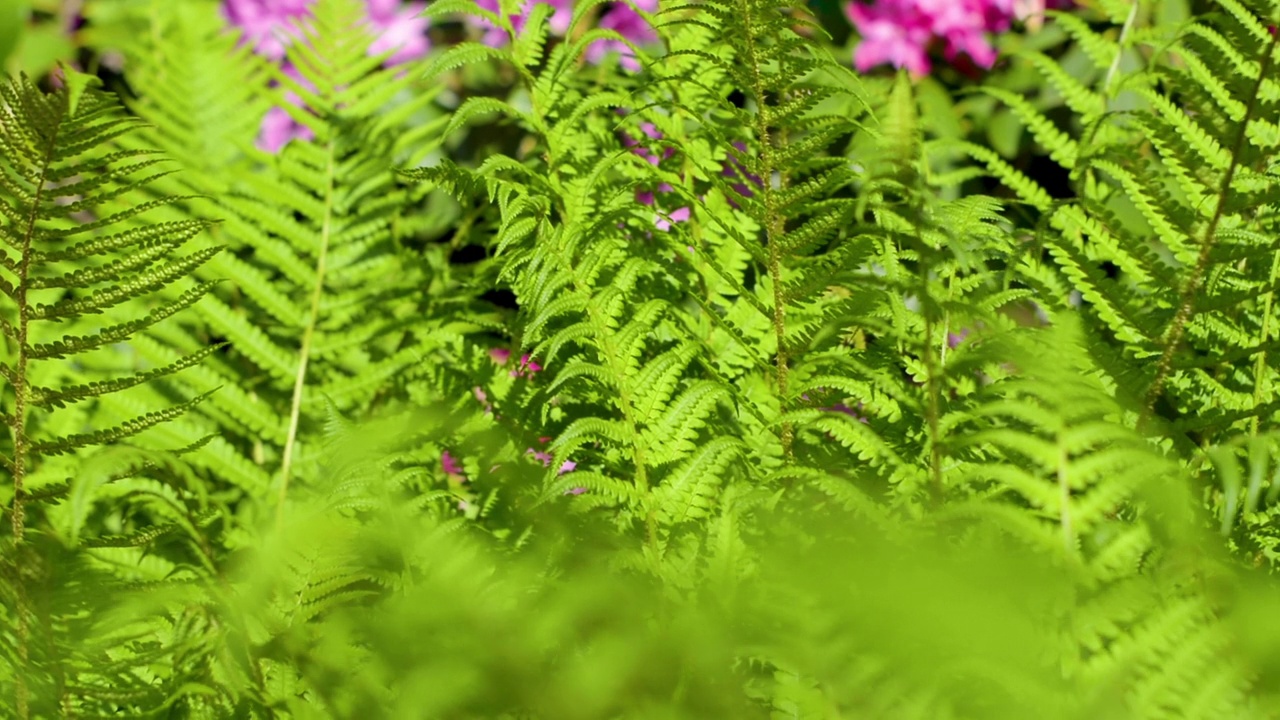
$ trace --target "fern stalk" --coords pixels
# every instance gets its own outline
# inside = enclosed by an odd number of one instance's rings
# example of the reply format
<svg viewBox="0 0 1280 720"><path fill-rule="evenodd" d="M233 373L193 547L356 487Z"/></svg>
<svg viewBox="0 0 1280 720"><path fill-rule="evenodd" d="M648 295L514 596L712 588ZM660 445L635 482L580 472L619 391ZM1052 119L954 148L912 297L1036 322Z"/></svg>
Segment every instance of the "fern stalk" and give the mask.
<svg viewBox="0 0 1280 720"><path fill-rule="evenodd" d="M778 187L774 188L773 179L775 169L769 125L768 106L765 101L766 92L761 74L761 62L757 51L752 23L752 8L749 0L738 0L746 28L745 41L755 97L759 107L756 116L756 129L761 149L761 172L766 237L769 250L768 269L773 291L773 314L771 321L777 342L775 362L780 415L785 418L790 408L788 385L789 361L785 334L786 324L784 289L782 274L782 251L780 240L785 230L785 219L776 207L777 193L786 189L786 177L780 173ZM794 426L790 420L782 420L779 436L785 458L789 461L793 459Z"/></svg>
<svg viewBox="0 0 1280 720"><path fill-rule="evenodd" d="M25 679L29 658L30 628L28 622L29 602L23 577L22 557L25 529L24 484L30 447L25 430L29 405L29 390L27 382L30 308L27 300L33 241L49 168L55 156L55 150L65 113L59 113L43 154L41 167L22 240L15 292L15 301L18 309L17 352L13 381L15 396L15 408L10 424L14 442L13 473L14 496L11 523L14 540L14 565L17 595L17 637L20 666L16 679L15 708L18 719L25 720L29 717L29 693Z"/></svg>
<svg viewBox="0 0 1280 720"><path fill-rule="evenodd" d="M1248 101L1244 115L1238 126L1228 166L1220 186L1215 210L1205 230L1196 264L1181 291L1179 305L1165 336L1164 348L1157 367L1157 374L1147 394L1138 426L1143 427L1149 419L1171 373L1173 358L1193 313L1196 294L1200 289L1216 239L1217 227L1225 213L1226 204L1247 138L1247 129L1257 107L1262 85L1271 68L1275 51L1280 40L1280 33L1273 32L1271 41L1266 47L1260 62L1260 69Z"/></svg>
<svg viewBox="0 0 1280 720"><path fill-rule="evenodd" d="M940 390L938 386L939 371L928 340L934 333L934 325L932 316L927 307L923 307L925 342L921 353L927 376L925 382L927 396L926 421L929 430L930 474L932 491L935 501L941 502L943 498L944 483L942 473L941 437L942 433L940 426L941 409ZM927 264L921 263L921 286L927 289ZM942 346L946 347L946 338L944 334ZM916 237L920 236L918 223Z"/></svg>
<svg viewBox="0 0 1280 720"><path fill-rule="evenodd" d="M1262 394L1270 385L1266 361L1267 355L1266 346L1271 333L1270 326L1275 292L1268 292L1265 297L1259 345L1265 349L1259 350L1254 369L1254 384L1253 401L1254 407L1260 407ZM1280 254L1274 256L1268 285L1273 287L1280 277ZM1259 428L1259 416L1255 413L1251 421L1251 435L1257 436Z"/></svg>
<svg viewBox="0 0 1280 720"><path fill-rule="evenodd" d="M18 325L16 335L17 354L12 380L15 396L14 412L10 420L10 428L13 438L13 475L14 495L11 524L14 541L14 572L17 596L17 635L19 666L15 686L15 711L19 720L26 720L30 714L29 706L30 700L26 679L29 662L30 627L29 622L30 602L23 576L24 569L22 560L25 531L25 482L31 447L26 431L26 427L31 399L27 377L29 368L30 308L28 297L34 239L50 168L57 154L57 143L68 113L64 109L56 114L46 144L41 150L41 165L34 184L35 188L21 242L14 297L18 313Z"/></svg>
<svg viewBox="0 0 1280 720"><path fill-rule="evenodd" d="M335 141L332 135L327 143L325 203L319 250L316 263L316 276L311 295L308 316L301 342L299 363L293 387L288 427L282 459L281 482L277 503L277 524L283 521L283 511L289 487L297 438L309 358L319 314L325 279L328 249L331 237L335 183L334 163Z"/></svg>

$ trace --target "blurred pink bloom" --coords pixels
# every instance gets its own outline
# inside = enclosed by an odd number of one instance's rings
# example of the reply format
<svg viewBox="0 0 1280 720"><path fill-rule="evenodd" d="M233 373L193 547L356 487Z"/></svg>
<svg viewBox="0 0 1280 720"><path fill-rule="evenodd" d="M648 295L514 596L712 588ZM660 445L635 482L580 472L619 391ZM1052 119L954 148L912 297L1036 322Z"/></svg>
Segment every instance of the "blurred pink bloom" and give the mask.
<svg viewBox="0 0 1280 720"><path fill-rule="evenodd" d="M414 2L402 7L399 0L367 0L370 25L377 37L368 49L368 54L372 56L395 50L385 63L388 67L411 61L425 56L431 47L426 34L428 23L427 19L419 16L425 9L425 3Z"/></svg>
<svg viewBox="0 0 1280 720"><path fill-rule="evenodd" d="M512 24L517 33L523 32L526 18L533 4L538 2L552 6L553 12L549 22L549 27L552 34L562 37L568 31L573 11L573 0L526 0L521 13L511 16ZM505 31L485 18L474 17L469 20L484 32L481 42L492 47L501 47L506 45L510 39ZM497 14L499 10L498 0L476 0L477 6L482 9Z"/></svg>
<svg viewBox="0 0 1280 720"><path fill-rule="evenodd" d="M537 460L541 461L544 467L550 466L554 459L550 453L543 451L539 451L529 447L526 451L526 455L531 455ZM559 475L573 471L576 467L576 462L569 460L565 460L560 466L557 473ZM552 439L547 436L543 436L538 439L539 444L544 444Z"/></svg>
<svg viewBox="0 0 1280 720"><path fill-rule="evenodd" d="M690 218L691 212L690 207L681 207L665 215L660 214L655 221L655 226L658 230L667 231L671 228L672 223L680 223L685 222Z"/></svg>
<svg viewBox="0 0 1280 720"><path fill-rule="evenodd" d="M971 332L969 328L962 328L959 332L955 333L951 332L947 332L947 344L949 349L954 349L960 345L967 337Z"/></svg>
<svg viewBox="0 0 1280 720"><path fill-rule="evenodd" d="M443 451L441 459L441 466L443 471L450 476L456 476L461 479L465 479L462 468L458 460L447 451Z"/></svg>
<svg viewBox="0 0 1280 720"><path fill-rule="evenodd" d="M849 416L865 424L869 423L867 419L858 412L862 410L863 405L860 401L856 409L849 406L843 403L837 403L830 407L823 409L828 411L841 413Z"/></svg>
<svg viewBox="0 0 1280 720"><path fill-rule="evenodd" d="M315 0L225 0L222 10L228 23L241 29L243 33L242 41L252 44L254 52L274 60L284 60L287 46L302 35L298 24L307 17Z"/></svg>
<svg viewBox="0 0 1280 720"><path fill-rule="evenodd" d="M532 376L543 369L537 362L531 359L529 354L524 354L520 359L518 367L510 372L511 377L522 377L532 378Z"/></svg>
<svg viewBox="0 0 1280 720"><path fill-rule="evenodd" d="M855 65L860 72L885 63L906 69L915 76L927 75L931 66L926 52L931 42L940 40L946 59L954 61L960 54L967 55L978 67L989 68L995 63L996 53L988 39L988 34L1007 31L1014 19L1038 23L1045 8L1062 8L1071 6L1071 0L877 0L869 4L862 0L846 4L846 13L862 38L854 54Z"/></svg>
<svg viewBox="0 0 1280 720"><path fill-rule="evenodd" d="M657 34L647 21L626 3L615 3L603 14L598 23L599 28L613 30L634 44L638 45L654 43L659 39ZM617 52L620 56L620 65L629 71L636 72L641 67L632 50L624 43L614 39L602 39L591 44L583 55L586 61L593 64L599 64L610 52ZM655 13L658 9L658 0L635 0L635 6L646 13Z"/></svg>
<svg viewBox="0 0 1280 720"><path fill-rule="evenodd" d="M270 109L263 119L257 144L260 149L270 153L277 153L291 140L310 140L314 138L314 132L308 127L298 122L283 108L275 107ZM314 89L293 66L287 64L282 68L285 74L309 89ZM295 107L305 107L302 99L293 91L286 91L284 100Z"/></svg>
<svg viewBox="0 0 1280 720"><path fill-rule="evenodd" d="M887 63L906 69L914 75L922 76L928 73L930 65L924 49L930 39L931 33L927 21L913 8L904 7L907 3L896 0L890 0L873 6L865 6L856 2L846 5L846 14L863 39L855 50L854 58L855 68L864 72L877 65Z"/></svg>
<svg viewBox="0 0 1280 720"><path fill-rule="evenodd" d="M315 0L223 0L222 13L228 24L242 31L241 42L251 45L255 53L283 64L290 44L302 37L302 32ZM415 2L403 6L399 0L366 0L367 22L375 37L367 51L371 55L393 52L385 63L388 67L421 57L429 51L426 19L418 17L425 8L425 3ZM282 107L270 109L263 120L257 145L266 152L277 153L291 140L310 140L315 136L310 129L293 120ZM304 104L294 93L286 93L285 100L298 108ZM283 70L300 83L303 79L291 65L285 64Z"/></svg>
<svg viewBox="0 0 1280 720"><path fill-rule="evenodd" d="M479 386L475 386L473 389L473 393L478 402L483 406L485 413L493 413L493 408L492 403L490 402L486 392Z"/></svg>
<svg viewBox="0 0 1280 720"><path fill-rule="evenodd" d="M500 365L504 365L509 360L511 353L510 349L498 348L489 349L489 356L494 362Z"/></svg>
<svg viewBox="0 0 1280 720"><path fill-rule="evenodd" d="M570 488L564 491L563 495L572 495L576 496L587 492L587 488L578 486L580 487L576 487Z"/></svg>

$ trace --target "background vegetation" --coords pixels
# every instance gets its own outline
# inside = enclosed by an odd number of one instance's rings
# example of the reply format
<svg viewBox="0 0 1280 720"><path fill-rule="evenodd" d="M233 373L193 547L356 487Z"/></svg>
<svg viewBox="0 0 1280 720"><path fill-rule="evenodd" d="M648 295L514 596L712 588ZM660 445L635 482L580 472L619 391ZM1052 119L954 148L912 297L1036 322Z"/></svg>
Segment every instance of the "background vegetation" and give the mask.
<svg viewBox="0 0 1280 720"><path fill-rule="evenodd" d="M1280 552L1276 308L1280 5L1268 0L1039 2L953 2L954 16L921 1L805 6L785 0L697 0L656 3L330 0L0 2L0 272L0 497L0 713L6 717L357 718L1259 718L1280 716L1280 588L1271 575Z"/></svg>

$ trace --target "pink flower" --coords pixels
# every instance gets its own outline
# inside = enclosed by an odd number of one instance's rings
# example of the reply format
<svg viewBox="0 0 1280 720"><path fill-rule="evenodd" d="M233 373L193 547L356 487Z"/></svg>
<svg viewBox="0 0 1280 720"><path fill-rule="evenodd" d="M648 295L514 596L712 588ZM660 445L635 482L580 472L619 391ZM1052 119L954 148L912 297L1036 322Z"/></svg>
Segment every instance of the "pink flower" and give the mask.
<svg viewBox="0 0 1280 720"><path fill-rule="evenodd" d="M632 153L645 159L652 165L657 166L661 161L671 157L676 151L670 146L664 148L661 158L648 147L641 144L641 141L633 137L625 131L621 131L620 135L623 146L631 149ZM642 132L652 140L660 140L665 136L661 133L652 122L641 122L639 126Z"/></svg>
<svg viewBox="0 0 1280 720"><path fill-rule="evenodd" d="M427 19L419 16L425 9L425 3L415 2L403 7L398 0L367 0L370 26L377 37L368 49L368 55L373 56L396 50L384 63L389 67L423 57L431 48L426 34L428 23Z"/></svg>
<svg viewBox="0 0 1280 720"><path fill-rule="evenodd" d="M823 409L828 411L841 413L849 416L859 421L864 424L868 423L867 418L861 415L859 411L862 409L863 405L860 401L856 409L849 406L843 403L837 403L830 407Z"/></svg>
<svg viewBox="0 0 1280 720"><path fill-rule="evenodd" d="M451 455L448 451L443 451L441 459L441 465L442 469L446 474L460 479L465 480L462 467L457 459Z"/></svg>
<svg viewBox="0 0 1280 720"><path fill-rule="evenodd" d="M532 378L532 376L543 369L541 365L531 359L529 354L524 354L519 361L518 367L510 372L510 377L523 377Z"/></svg>
<svg viewBox="0 0 1280 720"><path fill-rule="evenodd" d="M552 455L544 451L538 451L532 448L528 448L525 455L531 455L537 460L541 461L544 467L549 467L554 459ZM573 471L576 467L576 462L569 460L565 460L558 469L557 475L561 475ZM539 444L544 444L552 439L547 436L543 436L538 439Z"/></svg>
<svg viewBox="0 0 1280 720"><path fill-rule="evenodd" d="M284 62L289 46L300 37L315 0L224 0L222 12L229 25L241 29L241 42L252 44L254 52L275 61ZM385 64L391 66L421 57L430 49L426 34L427 20L417 17L425 8L425 3L417 2L402 7L400 0L366 0L367 22L375 37L367 51L371 55L393 52ZM270 109L263 120L257 146L265 151L275 153L292 140L310 140L315 136L310 129L298 123L281 107ZM286 93L285 101L297 107L304 105L294 93ZM284 72L299 82L304 82L298 72L286 63Z"/></svg>
<svg viewBox="0 0 1280 720"><path fill-rule="evenodd" d="M273 154L278 152L290 141L295 139L306 141L314 138L314 133L311 128L298 122L284 108L274 107L269 110L263 119L257 144L260 149ZM293 66L286 64L283 69L285 74L309 89L314 89ZM304 107L302 99L293 91L285 91L285 101L296 107Z"/></svg>
<svg viewBox="0 0 1280 720"><path fill-rule="evenodd" d="M1007 31L1013 20L1027 20L1029 25L1040 22L1044 9L1069 7L1072 0L877 0L868 6L862 1L846 4L846 13L862 38L854 54L855 65L861 72L885 63L906 69L916 76L923 76L931 70L926 48L935 40L941 41L945 55L950 61L965 54L978 66L989 68L995 63L996 53L988 39L988 34Z"/></svg>
<svg viewBox="0 0 1280 720"><path fill-rule="evenodd" d="M665 215L660 214L655 221L655 227L660 230L667 231L671 228L672 224L685 222L690 218L691 212L690 207L681 207Z"/></svg>
<svg viewBox="0 0 1280 720"><path fill-rule="evenodd" d="M484 409L485 413L493 413L493 408L492 403L490 402L486 392L479 386L475 386L473 389L474 396Z"/></svg>
<svg viewBox="0 0 1280 720"><path fill-rule="evenodd" d="M522 13L511 16L512 25L517 33L522 33L527 16L536 1L553 7L553 13L549 21L549 27L552 34L562 36L567 32L572 19L573 7L573 0L525 0ZM501 47L507 44L510 39L505 31L485 18L473 17L471 21L475 26L482 29L484 33L481 42L492 47ZM495 14L499 13L498 0L476 0L477 7Z"/></svg>
<svg viewBox="0 0 1280 720"><path fill-rule="evenodd" d="M510 349L498 348L489 349L489 356L494 362L500 365L505 365L509 360L511 353Z"/></svg>
<svg viewBox="0 0 1280 720"><path fill-rule="evenodd" d="M275 60L284 60L287 47L302 34L298 23L308 17L315 0L225 0L221 10L228 23L243 30L242 41L252 44L256 53Z"/></svg>
<svg viewBox="0 0 1280 720"><path fill-rule="evenodd" d="M658 35L646 20L628 5L624 3L615 3L599 20L598 27L615 31L623 37L637 45L653 43L658 40ZM599 64L610 52L617 52L620 56L620 64L629 71L636 72L641 67L632 50L626 44L614 39L602 39L591 44L584 54L586 61L593 64ZM636 7L648 14L658 11L658 0L635 0Z"/></svg>
<svg viewBox="0 0 1280 720"><path fill-rule="evenodd" d="M892 0L869 7L854 2L846 6L846 14L863 39L855 50L854 61L857 70L864 72L877 65L886 63L905 68L914 75L922 76L927 74L930 67L925 48L931 37L930 26L926 20L901 0Z"/></svg>

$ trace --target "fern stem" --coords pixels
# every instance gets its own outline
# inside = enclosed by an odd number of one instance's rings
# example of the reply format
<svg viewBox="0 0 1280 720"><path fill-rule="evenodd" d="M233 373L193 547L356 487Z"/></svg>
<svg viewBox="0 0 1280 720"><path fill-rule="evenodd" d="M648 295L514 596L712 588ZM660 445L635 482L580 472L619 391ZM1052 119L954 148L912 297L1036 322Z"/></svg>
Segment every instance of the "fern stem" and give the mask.
<svg viewBox="0 0 1280 720"><path fill-rule="evenodd" d="M1267 345L1271 332L1271 319L1274 301L1274 292L1267 292L1265 300L1259 344L1263 349L1259 352L1255 361L1254 378L1253 408L1260 407L1262 394L1270 387L1269 376L1266 372ZM1270 275L1269 287L1273 287L1280 276L1280 254L1275 254L1273 258L1273 262ZM1259 429L1259 416L1255 413L1251 421L1251 436L1257 436Z"/></svg>
<svg viewBox="0 0 1280 720"><path fill-rule="evenodd" d="M941 392L937 382L941 371L933 354L931 344L935 329L932 313L925 299L929 296L928 285L928 263L920 262L921 310L925 325L921 356L926 371L925 386L927 398L926 415L929 437L929 465L931 485L934 502L941 502L944 494L944 486L942 474L941 433L940 423L941 409ZM918 246L925 247L919 222L920 214L918 209L914 214L913 225ZM945 359L946 337L946 323L942 337L942 351L941 356Z"/></svg>
<svg viewBox="0 0 1280 720"><path fill-rule="evenodd" d="M1108 69L1103 82L1102 90L1104 97L1109 95L1112 82L1118 73L1121 61L1124 53L1126 41L1136 23L1141 0L1133 0L1130 11L1122 28L1117 42L1118 48L1116 55Z"/></svg>
<svg viewBox="0 0 1280 720"><path fill-rule="evenodd" d="M780 241L785 229L784 219L776 208L777 192L785 188L786 180L780 174L778 187L774 188L773 177L775 171L765 84L761 72L761 61L757 50L752 22L752 7L749 0L739 0L745 29L745 42L752 79L752 90L757 104L756 131L761 150L761 175L763 179L764 221L768 251L768 270L773 292L773 310L772 325L776 340L775 368L780 415L785 418L790 408L788 381L790 361L785 337L786 317L782 277L782 253ZM794 427L790 421L784 420L778 433L785 459L791 462L793 455Z"/></svg>
<svg viewBox="0 0 1280 720"><path fill-rule="evenodd" d="M16 674L15 703L16 716L21 720L29 718L29 690L26 679L29 662L30 629L29 622L30 604L26 589L22 559L25 533L25 483L30 447L25 431L29 405L29 389L27 379L30 318L28 296L33 241L48 173L54 158L57 140L70 108L64 106L57 115L44 152L26 228L23 234L14 299L18 309L17 356L14 371L15 402L11 428L14 443L13 472L14 497L11 515L11 527L14 540L14 570L17 598L17 635L19 668Z"/></svg>
<svg viewBox="0 0 1280 720"><path fill-rule="evenodd" d="M587 317L594 334L599 340L598 348L610 372L618 381L618 408L629 431L631 458L634 469L633 483L647 496L650 484L647 473L647 459L633 400L626 379L625 364L617 353L613 340L615 334L606 318L601 317L597 303L593 302L591 286L582 280L574 265L572 255L565 252L562 230L553 249L561 265L569 270L574 291L584 298ZM565 194L560 172L561 156L546 114L542 109L542 97L538 91L537 81L524 66L516 65L525 81L530 94L531 117L534 121L536 131L546 142L545 160L548 172L548 180L554 192L551 199L562 219L572 217L563 199ZM646 545L652 552L651 558L657 559L657 526L656 507L646 514Z"/></svg>
<svg viewBox="0 0 1280 720"><path fill-rule="evenodd" d="M1173 358L1193 313L1195 300L1209 265L1210 255L1215 243L1217 227L1225 213L1226 205L1234 176L1241 163L1240 157L1244 148L1249 123L1257 109L1262 84L1270 71L1280 34L1274 33L1260 61L1260 68L1234 141L1230 163L1220 185L1215 210L1205 230L1196 264L1181 291L1179 305L1166 333L1163 351L1157 367L1157 374L1147 394L1145 405L1139 420L1139 428L1144 427L1154 411L1154 407L1162 393L1172 371Z"/></svg>
<svg viewBox="0 0 1280 720"><path fill-rule="evenodd" d="M299 364L293 388L288 428L282 457L281 480L276 509L277 525L281 523L290 482L299 426L309 358L318 320L326 273L327 257L332 231L334 186L335 182L335 140L330 136L327 146L325 203L319 250L316 262L316 276L311 295L307 323L304 328L301 342Z"/></svg>

